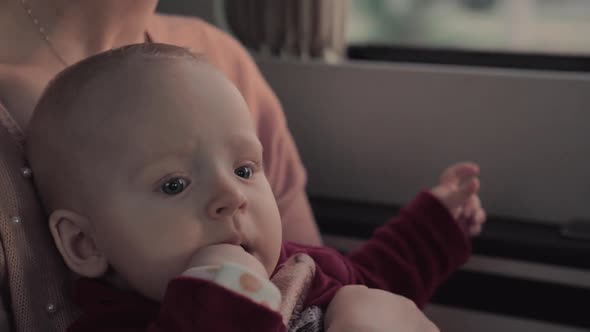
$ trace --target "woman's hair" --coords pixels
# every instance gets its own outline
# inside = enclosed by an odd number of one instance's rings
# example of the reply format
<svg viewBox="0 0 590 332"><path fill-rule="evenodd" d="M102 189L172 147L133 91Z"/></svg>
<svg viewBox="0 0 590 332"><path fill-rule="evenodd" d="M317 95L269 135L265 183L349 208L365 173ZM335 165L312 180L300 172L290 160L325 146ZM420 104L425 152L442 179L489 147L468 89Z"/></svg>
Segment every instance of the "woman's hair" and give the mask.
<svg viewBox="0 0 590 332"><path fill-rule="evenodd" d="M203 62L203 57L179 46L157 43L143 43L125 46L100 53L80 61L66 68L50 81L41 96L35 108L26 132L26 152L42 202L48 211L57 207L74 208L70 206L61 206L69 203L77 197L68 197L69 192L76 192L68 187L80 172L81 157L75 156L79 149L77 143L90 133L81 132L77 127L87 114L88 103L108 87L109 81L104 85L91 84L102 77L142 63L150 66L169 61L183 60Z"/></svg>

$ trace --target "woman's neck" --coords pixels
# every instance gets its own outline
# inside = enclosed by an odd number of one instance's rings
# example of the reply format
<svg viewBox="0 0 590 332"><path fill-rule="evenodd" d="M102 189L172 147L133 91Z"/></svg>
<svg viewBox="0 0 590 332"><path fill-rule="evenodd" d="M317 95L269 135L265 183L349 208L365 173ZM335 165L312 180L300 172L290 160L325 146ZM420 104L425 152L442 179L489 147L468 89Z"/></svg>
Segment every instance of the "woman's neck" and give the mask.
<svg viewBox="0 0 590 332"><path fill-rule="evenodd" d="M145 28L157 5L157 0L76 0L24 0L0 0L0 50L0 63L7 59L36 63L45 61L52 57L54 61L63 59L67 64L71 64L96 53L115 47L143 41ZM44 40L45 35L50 43Z"/></svg>

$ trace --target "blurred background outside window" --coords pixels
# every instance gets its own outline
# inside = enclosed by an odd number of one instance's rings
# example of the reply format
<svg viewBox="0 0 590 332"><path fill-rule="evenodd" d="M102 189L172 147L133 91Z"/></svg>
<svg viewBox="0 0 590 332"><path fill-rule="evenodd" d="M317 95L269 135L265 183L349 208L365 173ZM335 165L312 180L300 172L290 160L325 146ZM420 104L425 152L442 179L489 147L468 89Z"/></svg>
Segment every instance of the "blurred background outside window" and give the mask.
<svg viewBox="0 0 590 332"><path fill-rule="evenodd" d="M347 41L349 45L357 44L406 46L415 47L517 52L554 54L559 55L590 55L590 0L345 0L350 2L350 6L347 29Z"/></svg>
<svg viewBox="0 0 590 332"><path fill-rule="evenodd" d="M582 56L590 55L590 0L224 0L225 16L229 28L246 46L255 51L277 55L310 58L343 58L347 46L377 46L408 47L424 49L520 53L547 55Z"/></svg>

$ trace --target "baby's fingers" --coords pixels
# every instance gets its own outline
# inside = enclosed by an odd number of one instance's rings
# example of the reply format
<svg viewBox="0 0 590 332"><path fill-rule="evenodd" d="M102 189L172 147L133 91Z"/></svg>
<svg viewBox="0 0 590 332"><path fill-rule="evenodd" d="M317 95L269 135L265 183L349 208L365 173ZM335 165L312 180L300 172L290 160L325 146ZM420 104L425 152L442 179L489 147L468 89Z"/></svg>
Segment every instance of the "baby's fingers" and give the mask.
<svg viewBox="0 0 590 332"><path fill-rule="evenodd" d="M471 196L470 196L465 204L462 212L461 217L462 218L469 220L474 220L476 214L479 209L481 209L481 202L478 195L473 195Z"/></svg>
<svg viewBox="0 0 590 332"><path fill-rule="evenodd" d="M440 178L440 185L448 185L459 184L470 178L478 175L480 170L478 165L474 163L470 162L462 162L451 166L444 170Z"/></svg>
<svg viewBox="0 0 590 332"><path fill-rule="evenodd" d="M446 205L451 209L455 209L466 204L470 198L479 190L480 184L479 179L475 178L472 178L468 180L461 183L457 189L451 191L446 199Z"/></svg>
<svg viewBox="0 0 590 332"><path fill-rule="evenodd" d="M464 207L463 212L459 218L458 218L464 226L464 228L470 236L475 236L480 234L482 230L482 227L485 221L486 217L485 211L483 210L480 199L478 195L472 195L467 202Z"/></svg>
<svg viewBox="0 0 590 332"><path fill-rule="evenodd" d="M472 236L476 236L480 234L482 230L482 228L486 218L486 214L484 210L480 208L476 213L474 217L471 225L469 228L469 235Z"/></svg>

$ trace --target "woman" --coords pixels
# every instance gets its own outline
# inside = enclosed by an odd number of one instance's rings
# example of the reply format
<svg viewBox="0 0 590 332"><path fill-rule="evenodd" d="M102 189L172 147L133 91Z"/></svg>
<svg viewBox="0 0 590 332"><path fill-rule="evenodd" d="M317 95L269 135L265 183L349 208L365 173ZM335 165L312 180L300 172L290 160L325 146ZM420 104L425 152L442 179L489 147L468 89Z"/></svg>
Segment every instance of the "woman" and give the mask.
<svg viewBox="0 0 590 332"><path fill-rule="evenodd" d="M183 46L202 54L236 84L244 96L256 121L258 133L263 144L265 169L278 203L282 218L285 240L320 245L320 237L311 212L305 192L305 172L288 129L279 103L245 50L232 38L200 20L155 14L157 0L77 0L0 0L0 233L2 241L0 260L0 279L4 306L8 308L5 320L11 320L13 328L20 331L63 331L76 314L66 295L68 291L68 277L45 228L43 212L36 199L22 153L23 142L22 138L36 101L49 80L68 65L102 51L131 43L155 41ZM406 323L426 319L414 308L408 308L416 318Z"/></svg>

